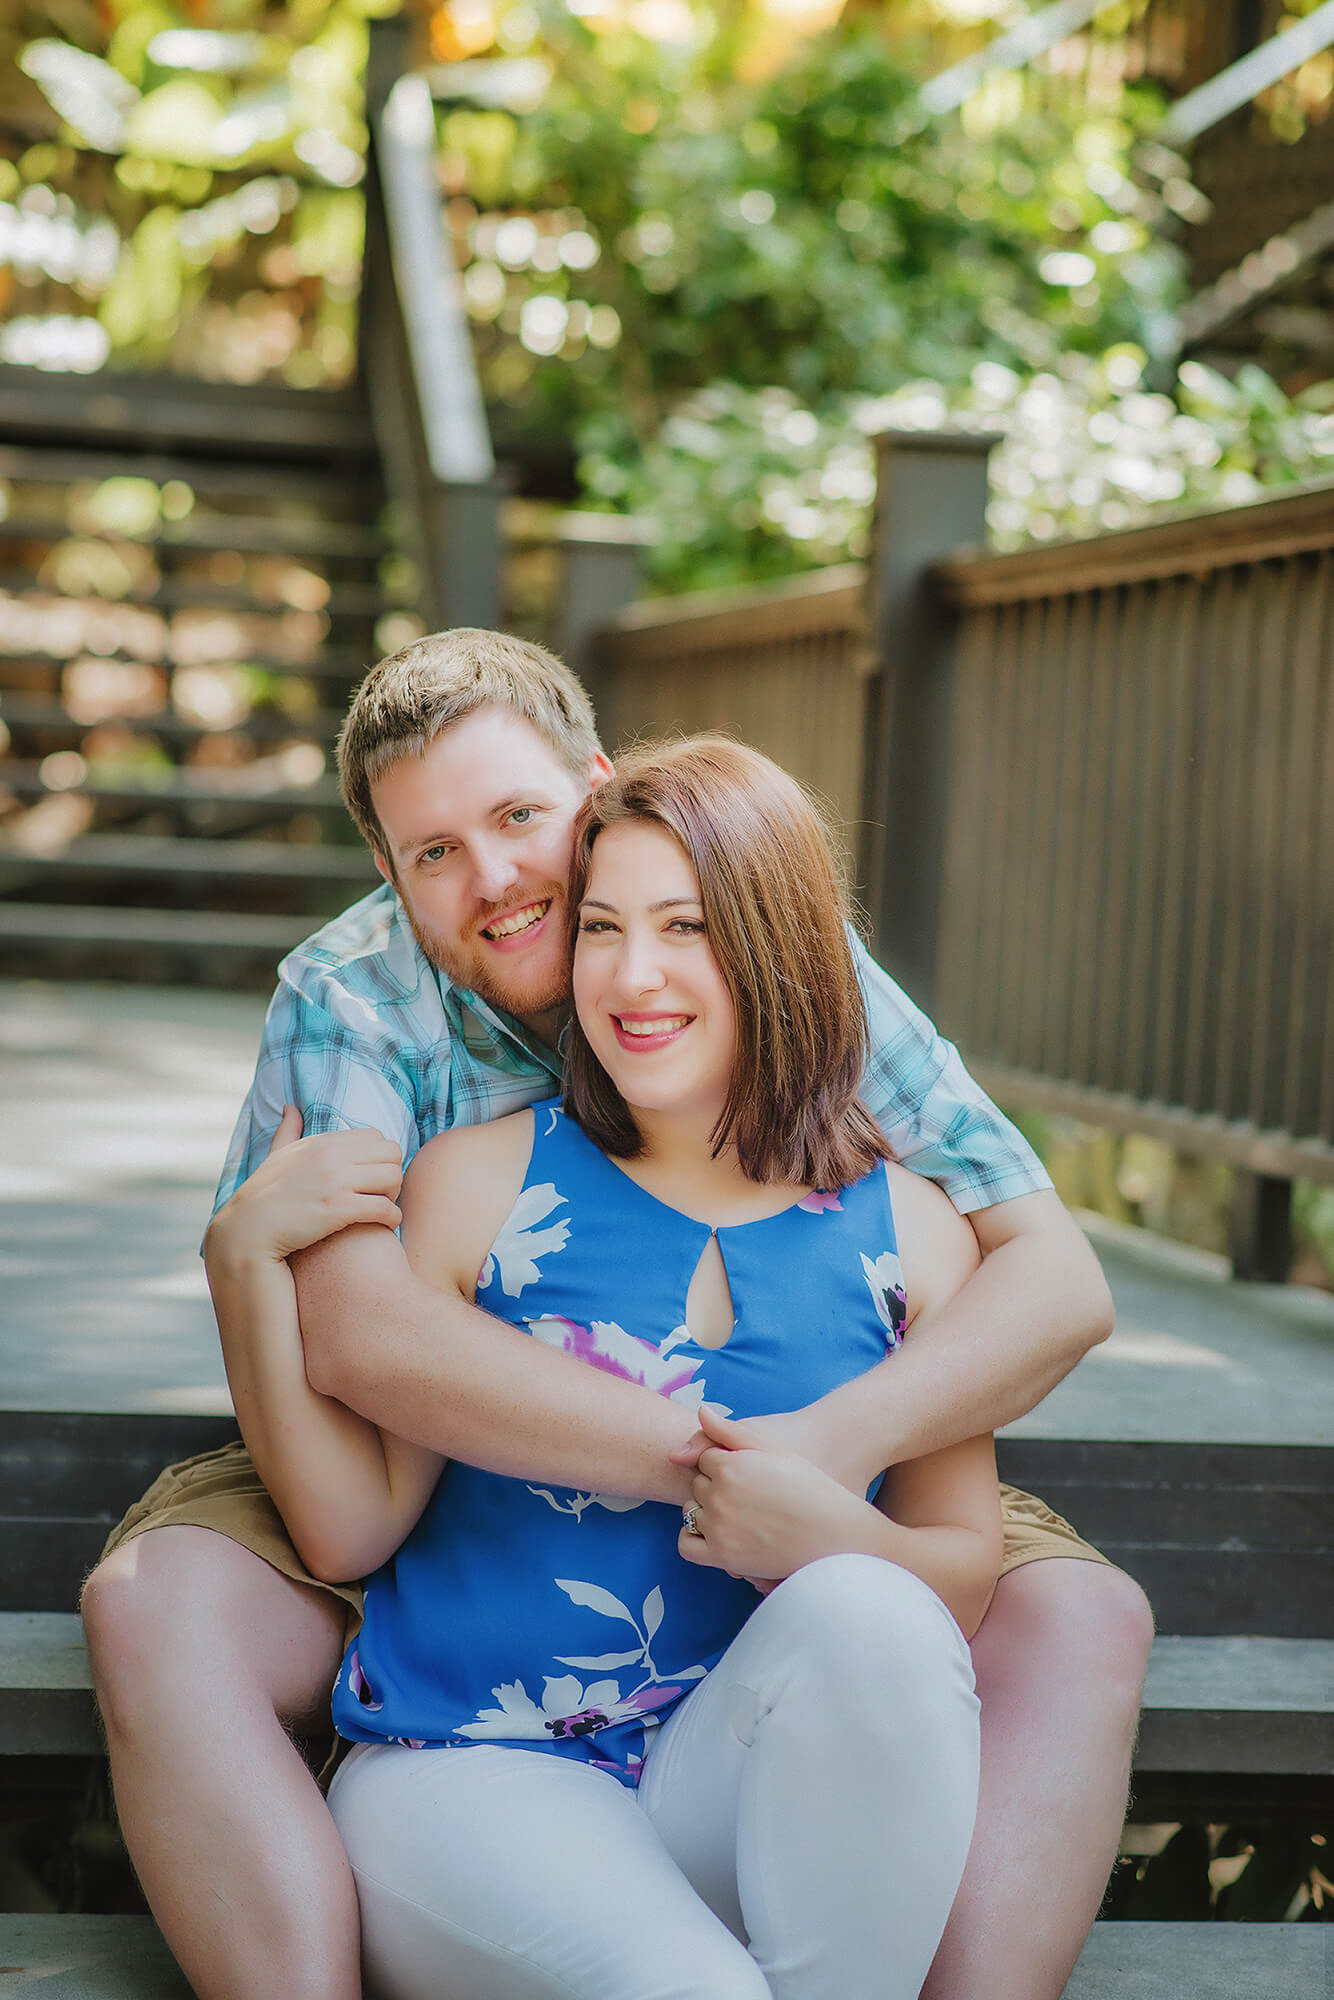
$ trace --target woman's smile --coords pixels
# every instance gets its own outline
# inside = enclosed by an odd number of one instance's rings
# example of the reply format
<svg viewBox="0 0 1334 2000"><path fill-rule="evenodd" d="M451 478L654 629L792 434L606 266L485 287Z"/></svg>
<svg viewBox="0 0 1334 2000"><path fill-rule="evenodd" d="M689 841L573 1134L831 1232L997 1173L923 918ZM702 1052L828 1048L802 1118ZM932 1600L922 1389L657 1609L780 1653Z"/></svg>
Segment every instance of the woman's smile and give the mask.
<svg viewBox="0 0 1334 2000"><path fill-rule="evenodd" d="M736 1048L735 1014L730 992L709 943L696 871L681 844L662 827L646 821L627 821L608 827L598 836L579 913L573 976L575 1006L591 1049L633 1112L702 1118L710 1127L720 1115L729 1093Z"/></svg>

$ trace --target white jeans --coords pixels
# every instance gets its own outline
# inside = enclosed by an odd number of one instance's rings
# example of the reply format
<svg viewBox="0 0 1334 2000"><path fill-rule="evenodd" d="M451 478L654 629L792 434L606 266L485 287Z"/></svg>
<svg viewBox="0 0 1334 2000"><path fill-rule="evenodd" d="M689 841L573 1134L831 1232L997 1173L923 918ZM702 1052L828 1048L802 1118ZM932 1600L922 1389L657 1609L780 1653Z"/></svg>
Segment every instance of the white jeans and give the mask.
<svg viewBox="0 0 1334 2000"><path fill-rule="evenodd" d="M978 1781L978 1711L967 1644L941 1601L916 1577L880 1559L846 1554L807 1566L762 1601L714 1671L678 1708L654 1740L637 1794L581 1762L497 1745L418 1751L391 1745L357 1746L336 1775L329 1801L357 1878L368 1982L386 2000L892 2000L916 2000L965 1868Z"/></svg>

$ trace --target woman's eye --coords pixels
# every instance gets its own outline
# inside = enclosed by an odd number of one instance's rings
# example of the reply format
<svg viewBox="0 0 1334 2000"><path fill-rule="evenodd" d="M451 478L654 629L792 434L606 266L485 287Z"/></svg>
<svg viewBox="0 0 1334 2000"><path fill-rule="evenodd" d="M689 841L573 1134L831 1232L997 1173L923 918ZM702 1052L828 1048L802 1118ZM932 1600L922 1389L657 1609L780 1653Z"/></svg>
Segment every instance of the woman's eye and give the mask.
<svg viewBox="0 0 1334 2000"><path fill-rule="evenodd" d="M533 817L533 809L529 807L521 807L513 810L509 816L509 825L527 825Z"/></svg>
<svg viewBox="0 0 1334 2000"><path fill-rule="evenodd" d="M586 918L581 920L579 928L581 933L590 935L603 933L613 928L604 920Z"/></svg>
<svg viewBox="0 0 1334 2000"><path fill-rule="evenodd" d="M681 935L698 936L704 934L705 926L702 921L679 918L672 921L669 927L671 931Z"/></svg>

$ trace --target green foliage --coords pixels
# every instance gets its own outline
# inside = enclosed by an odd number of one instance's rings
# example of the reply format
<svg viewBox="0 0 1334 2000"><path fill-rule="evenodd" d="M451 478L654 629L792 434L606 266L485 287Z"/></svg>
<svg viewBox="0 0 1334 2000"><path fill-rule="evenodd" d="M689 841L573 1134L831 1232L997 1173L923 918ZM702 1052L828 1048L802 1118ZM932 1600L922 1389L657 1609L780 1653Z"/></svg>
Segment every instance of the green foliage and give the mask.
<svg viewBox="0 0 1334 2000"><path fill-rule="evenodd" d="M643 450L634 449L616 422L587 424L581 474L592 498L648 515L656 529L649 563L658 587L671 590L775 576L865 554L874 481L872 433L957 426L1003 434L992 456L988 524L997 548L1136 525L1166 508L1239 504L1274 486L1334 473L1334 394L1329 385L1290 399L1256 367L1243 368L1234 382L1194 362L1181 367L1170 395L1143 389L1144 352L1125 343L1097 357L1068 354L1055 370L1028 375L1003 364L982 361L953 393L931 380L916 381L889 396L832 398L819 408L802 405L790 392L720 382L683 399Z"/></svg>
<svg viewBox="0 0 1334 2000"><path fill-rule="evenodd" d="M961 389L980 359L1029 370L1132 338L1152 352L1161 344L1180 283L1175 255L1151 242L1154 206L1128 176L1134 135L1156 116L1148 95L1125 91L1113 117L1049 108L1016 124L971 136L957 119L922 120L915 107L916 80L880 29L860 21L804 43L784 69L758 82L736 73L734 41L705 22L689 45L663 47L627 33L594 36L560 4L543 15L541 48L551 76L539 106L525 115L457 108L441 120L446 181L482 205L528 211L540 228L561 211L592 236L596 261L587 271L497 254L486 216L472 229L464 260L488 267L469 288L478 322L496 329L481 342L488 385L510 424L533 429L557 416L590 429L601 452L643 450L683 398L714 382L785 391L821 414L847 396L884 394L921 375ZM534 298L615 310L621 333L614 367L575 330L553 347L525 340L524 309Z"/></svg>

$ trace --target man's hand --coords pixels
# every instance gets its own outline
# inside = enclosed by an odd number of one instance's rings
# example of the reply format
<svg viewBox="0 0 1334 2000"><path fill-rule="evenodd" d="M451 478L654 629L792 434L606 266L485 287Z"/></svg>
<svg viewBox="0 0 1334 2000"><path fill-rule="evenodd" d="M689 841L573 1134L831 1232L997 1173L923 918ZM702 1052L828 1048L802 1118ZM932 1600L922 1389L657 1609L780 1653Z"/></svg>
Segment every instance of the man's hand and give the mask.
<svg viewBox="0 0 1334 2000"><path fill-rule="evenodd" d="M772 1419L732 1422L705 1405L700 1412L701 1428L709 1440L700 1456L691 1501L697 1532L682 1529L678 1546L685 1561L724 1569L757 1584L781 1580L811 1561L858 1548L874 1537L874 1525L867 1502L804 1456L753 1444L755 1430Z"/></svg>
<svg viewBox="0 0 1334 2000"><path fill-rule="evenodd" d="M681 1450L672 1454L673 1463L694 1469L700 1465L702 1455L711 1445L725 1443L733 1450L756 1451L803 1459L860 1499L884 1467L869 1464L855 1450L845 1427L838 1420L838 1410L825 1398L797 1410L741 1420L724 1420L707 1405L701 1406L700 1428ZM720 1428L726 1432L726 1440L719 1434Z"/></svg>
<svg viewBox="0 0 1334 2000"><path fill-rule="evenodd" d="M285 1108L265 1161L214 1217L206 1237L206 1257L210 1263L281 1262L292 1253L356 1224L375 1223L396 1230L402 1218L396 1200L403 1178L399 1149L375 1130L352 1130L303 1138L301 1113L291 1105Z"/></svg>

